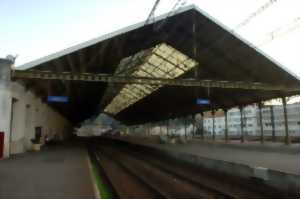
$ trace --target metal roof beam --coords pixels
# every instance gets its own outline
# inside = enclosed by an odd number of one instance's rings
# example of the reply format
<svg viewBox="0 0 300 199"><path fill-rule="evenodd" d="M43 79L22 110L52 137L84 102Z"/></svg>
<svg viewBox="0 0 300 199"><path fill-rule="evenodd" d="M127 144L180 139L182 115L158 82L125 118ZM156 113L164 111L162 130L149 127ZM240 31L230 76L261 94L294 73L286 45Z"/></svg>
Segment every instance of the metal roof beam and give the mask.
<svg viewBox="0 0 300 199"><path fill-rule="evenodd" d="M296 86L274 85L257 82L230 81L209 80L187 79L175 79L157 78L125 76L119 76L108 74L95 74L89 73L75 74L67 72L58 73L54 73L49 71L29 71L13 70L12 73L12 77L16 79L25 79L23 78L32 79L42 79L63 80L76 81L99 82L109 82L118 83L135 84L158 85L177 86L198 87L221 88L241 89L254 90L261 90L280 91L291 92L300 91L300 85Z"/></svg>

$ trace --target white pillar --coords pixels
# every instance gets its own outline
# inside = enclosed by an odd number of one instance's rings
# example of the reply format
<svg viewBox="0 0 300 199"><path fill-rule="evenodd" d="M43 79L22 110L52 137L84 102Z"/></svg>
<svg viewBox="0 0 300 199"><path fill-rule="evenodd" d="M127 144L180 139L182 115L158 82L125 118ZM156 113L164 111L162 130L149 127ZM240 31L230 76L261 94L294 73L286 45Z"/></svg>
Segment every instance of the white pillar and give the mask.
<svg viewBox="0 0 300 199"><path fill-rule="evenodd" d="M17 97L16 98L13 102L12 109L12 113L11 118L13 118L11 122L11 127L10 134L11 132L10 139L10 154L17 154L25 152L25 136L26 124L25 126L26 118L26 105L21 97L15 95L15 92L19 92L22 93L22 90L16 89L16 87L12 87L14 92L13 93L13 97Z"/></svg>
<svg viewBox="0 0 300 199"><path fill-rule="evenodd" d="M10 84L11 76L11 65L14 64L10 61L5 59L0 59L0 132L4 132L4 148L3 153L4 157L8 157L9 155L10 134L11 112L12 101L11 92L11 82Z"/></svg>

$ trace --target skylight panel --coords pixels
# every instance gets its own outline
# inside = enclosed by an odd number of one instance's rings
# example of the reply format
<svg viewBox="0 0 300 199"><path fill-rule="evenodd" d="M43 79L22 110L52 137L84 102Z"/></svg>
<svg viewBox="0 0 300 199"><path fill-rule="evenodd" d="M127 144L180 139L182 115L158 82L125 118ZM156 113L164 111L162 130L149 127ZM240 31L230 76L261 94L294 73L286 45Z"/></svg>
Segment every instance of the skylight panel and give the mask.
<svg viewBox="0 0 300 199"><path fill-rule="evenodd" d="M141 77L164 78L171 79L176 78L183 74L197 65L197 62L170 46L164 43L156 46L156 47L146 50L140 52L130 57L126 58L121 61L117 70L115 74L125 74L129 76L137 77ZM126 84L121 90L119 94L114 97L110 104L108 104L104 111L112 114L116 114L159 89L162 85L131 84Z"/></svg>

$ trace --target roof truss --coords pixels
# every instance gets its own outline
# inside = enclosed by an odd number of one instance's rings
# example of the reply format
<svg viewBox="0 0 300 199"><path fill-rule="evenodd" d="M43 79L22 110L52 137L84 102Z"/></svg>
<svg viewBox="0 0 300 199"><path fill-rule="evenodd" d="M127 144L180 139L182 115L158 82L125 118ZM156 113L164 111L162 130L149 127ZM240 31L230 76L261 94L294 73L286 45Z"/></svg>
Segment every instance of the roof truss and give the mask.
<svg viewBox="0 0 300 199"><path fill-rule="evenodd" d="M78 73L63 72L61 73L54 73L50 71L28 71L14 70L12 73L12 79L37 79L58 80L75 81L98 82L106 82L126 84L138 84L155 85L178 86L196 87L227 88L245 89L248 90L258 90L281 91L291 92L296 91L300 91L300 86L291 87L282 85L268 84L257 82L230 81L208 80L201 80L192 78L184 79L153 78L151 77L140 77L117 75L106 74Z"/></svg>

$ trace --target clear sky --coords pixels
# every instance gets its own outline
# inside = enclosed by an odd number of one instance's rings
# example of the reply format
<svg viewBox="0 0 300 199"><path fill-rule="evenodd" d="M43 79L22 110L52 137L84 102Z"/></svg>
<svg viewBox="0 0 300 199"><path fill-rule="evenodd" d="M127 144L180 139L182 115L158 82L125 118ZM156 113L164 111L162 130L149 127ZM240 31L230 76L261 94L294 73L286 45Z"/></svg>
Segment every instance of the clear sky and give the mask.
<svg viewBox="0 0 300 199"><path fill-rule="evenodd" d="M112 0L108 1L102 0L0 0L0 57L4 57L9 54L18 55L15 65L20 65L77 44L141 21L146 19L155 1L156 0ZM256 17L247 25L237 30L237 33L255 44L260 46L260 49L275 59L291 71L300 77L300 61L299 57L300 47L300 0L277 0L272 6ZM263 5L270 0L187 0L187 4L194 4L232 29ZM176 0L161 0L156 13L158 15L170 11ZM270 33L276 29L275 39L266 43L271 37ZM294 29L287 34L286 30Z"/></svg>

